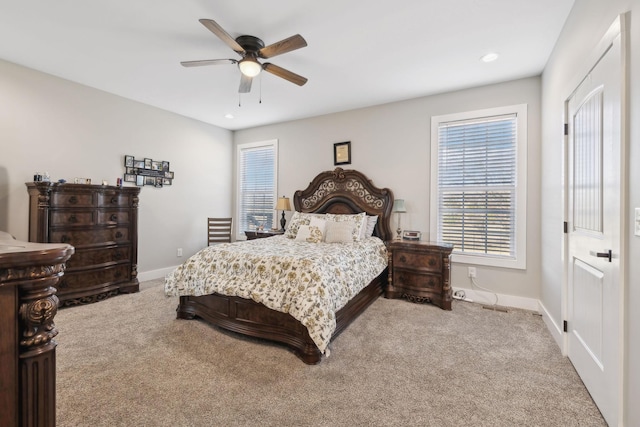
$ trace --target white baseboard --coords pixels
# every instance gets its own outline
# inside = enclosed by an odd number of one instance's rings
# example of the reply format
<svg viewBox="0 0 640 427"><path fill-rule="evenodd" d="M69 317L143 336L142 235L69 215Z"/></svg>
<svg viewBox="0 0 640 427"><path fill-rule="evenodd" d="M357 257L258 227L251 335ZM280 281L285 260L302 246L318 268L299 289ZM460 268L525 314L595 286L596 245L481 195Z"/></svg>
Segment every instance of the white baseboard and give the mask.
<svg viewBox="0 0 640 427"><path fill-rule="evenodd" d="M163 278L177 268L179 266L171 266L173 267L168 267L160 269L142 272L139 272L137 276L139 282L142 282L156 279Z"/></svg>
<svg viewBox="0 0 640 427"><path fill-rule="evenodd" d="M563 356L567 356L566 335L563 331L563 326L558 324L553 318L548 311L544 305L540 301L539 305L543 320L548 330L559 347Z"/></svg>
<svg viewBox="0 0 640 427"><path fill-rule="evenodd" d="M459 290L464 292L466 296L466 299L470 300L475 303L493 305L496 300L495 295L498 297L497 305L499 306L516 308L539 312L540 305L539 300L535 299L502 294L494 294L493 293L479 290L452 287L454 293Z"/></svg>

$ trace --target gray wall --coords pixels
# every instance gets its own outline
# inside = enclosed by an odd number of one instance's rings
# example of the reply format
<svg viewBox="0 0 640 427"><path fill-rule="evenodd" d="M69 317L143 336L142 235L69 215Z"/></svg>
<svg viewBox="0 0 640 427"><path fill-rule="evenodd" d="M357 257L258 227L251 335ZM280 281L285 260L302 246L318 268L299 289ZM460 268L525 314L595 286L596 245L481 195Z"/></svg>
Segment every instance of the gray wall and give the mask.
<svg viewBox="0 0 640 427"><path fill-rule="evenodd" d="M640 27L636 19L640 16L640 3L636 0L577 0L543 74L542 97L542 160L544 167L541 184L542 198L540 213L542 220L541 248L542 252L541 291L542 304L554 325L550 325L550 330L560 342L562 334L554 330L563 321L566 287L563 278L563 236L557 230L564 219L562 175L562 132L563 102L577 85L578 79L587 72L586 66L602 36L619 14L630 11L630 36L629 69L630 83L628 95L629 118L628 177L627 182L626 208L623 213L627 225L626 269L623 273L625 294L625 321L627 332L624 347L625 378L624 425L633 426L640 425L640 367L633 361L640 360L640 314L636 308L640 303L640 237L633 236L633 209L640 206L640 168L634 166L640 163L640 88L637 83L640 70Z"/></svg>
<svg viewBox="0 0 640 427"><path fill-rule="evenodd" d="M76 177L86 177L99 184L105 179L113 186L124 171L123 158L125 154L168 161L175 174L173 185L161 189L142 187L139 205L139 248L138 269L141 278L159 276L171 266L177 265L206 244L206 216L226 216L231 214L232 170L232 133L226 130L0 60L0 230L5 230L22 240L28 240L28 197L25 182L32 181L35 171L48 171L54 180L64 178L71 182ZM177 247L183 248L183 258L176 257Z"/></svg>
<svg viewBox="0 0 640 427"><path fill-rule="evenodd" d="M279 139L279 193L291 197L296 190L304 188L319 172L333 169L333 142L352 141L352 164L343 167L361 170L379 186L391 188L396 198L405 199L407 212L402 218L402 229L421 230L428 239L430 215L430 162L431 116L517 104L528 104L528 204L530 211L527 228L527 270L520 270L477 266L477 282L501 294L500 304L509 305L526 305L534 301L533 308L537 310L537 302L539 298L540 246L539 232L540 178L540 78L534 77L525 79L340 113L249 129L234 132L235 144L273 139ZM452 286L469 289L471 285L466 273L466 265L453 264ZM396 217L391 225L396 228Z"/></svg>

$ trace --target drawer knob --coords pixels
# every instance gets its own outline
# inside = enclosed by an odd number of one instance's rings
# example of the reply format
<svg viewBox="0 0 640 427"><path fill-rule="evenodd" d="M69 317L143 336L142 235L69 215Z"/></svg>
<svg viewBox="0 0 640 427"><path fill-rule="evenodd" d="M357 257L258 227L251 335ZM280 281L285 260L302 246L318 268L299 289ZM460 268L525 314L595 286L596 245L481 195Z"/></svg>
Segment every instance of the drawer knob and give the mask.
<svg viewBox="0 0 640 427"><path fill-rule="evenodd" d="M68 220L71 223L77 223L78 221L75 215L71 215Z"/></svg>
<svg viewBox="0 0 640 427"><path fill-rule="evenodd" d="M399 259L402 262L406 262L407 260L405 256L403 255L401 255Z"/></svg>
<svg viewBox="0 0 640 427"><path fill-rule="evenodd" d="M111 221L116 221L118 217L117 216L116 214L112 214L110 218Z"/></svg>
<svg viewBox="0 0 640 427"><path fill-rule="evenodd" d="M118 202L118 198L116 197L112 197L111 199L111 203L113 204L117 204Z"/></svg>
<svg viewBox="0 0 640 427"><path fill-rule="evenodd" d="M117 238L121 238L123 237L123 233L119 231L117 233L116 231L115 237Z"/></svg>
<svg viewBox="0 0 640 427"><path fill-rule="evenodd" d="M77 204L78 200L76 196L71 196L68 201L69 201L70 204Z"/></svg>
<svg viewBox="0 0 640 427"><path fill-rule="evenodd" d="M428 262L429 266L434 266L436 264L436 260L434 258L430 258Z"/></svg>
<svg viewBox="0 0 640 427"><path fill-rule="evenodd" d="M119 260L123 259L123 256L121 252L115 252L114 256L115 260L119 261Z"/></svg>

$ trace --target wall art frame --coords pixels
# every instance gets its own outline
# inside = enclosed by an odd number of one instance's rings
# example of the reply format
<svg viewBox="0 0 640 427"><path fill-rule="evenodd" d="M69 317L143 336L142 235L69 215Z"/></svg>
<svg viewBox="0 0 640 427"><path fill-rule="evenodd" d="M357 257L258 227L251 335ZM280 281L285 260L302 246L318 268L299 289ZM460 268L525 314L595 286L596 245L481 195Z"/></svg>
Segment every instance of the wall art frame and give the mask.
<svg viewBox="0 0 640 427"><path fill-rule="evenodd" d="M344 142L334 143L334 165L340 165L351 164L351 141Z"/></svg>

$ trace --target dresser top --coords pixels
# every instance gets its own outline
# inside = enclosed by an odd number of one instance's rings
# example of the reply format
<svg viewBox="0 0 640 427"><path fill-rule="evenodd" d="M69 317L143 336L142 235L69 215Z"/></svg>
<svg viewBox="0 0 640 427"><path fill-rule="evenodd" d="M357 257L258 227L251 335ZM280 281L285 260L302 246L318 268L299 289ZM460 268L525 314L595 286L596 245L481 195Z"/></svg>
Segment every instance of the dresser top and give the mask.
<svg viewBox="0 0 640 427"><path fill-rule="evenodd" d="M14 239L8 232L0 231L0 268L14 268L26 265L33 265L34 263L53 264L64 262L74 253L74 248L67 244L47 244L19 241Z"/></svg>
<svg viewBox="0 0 640 427"><path fill-rule="evenodd" d="M417 249L426 249L431 248L451 252L454 247L452 244L441 242L421 241L399 240L386 241L388 247L396 249L398 248Z"/></svg>
<svg viewBox="0 0 640 427"><path fill-rule="evenodd" d="M85 191L117 191L128 192L138 194L140 191L140 187L136 186L122 186L124 187L105 185L82 184L64 183L40 181L38 182L29 182L25 183L29 191L37 191L41 192L46 191L76 191L80 192Z"/></svg>

